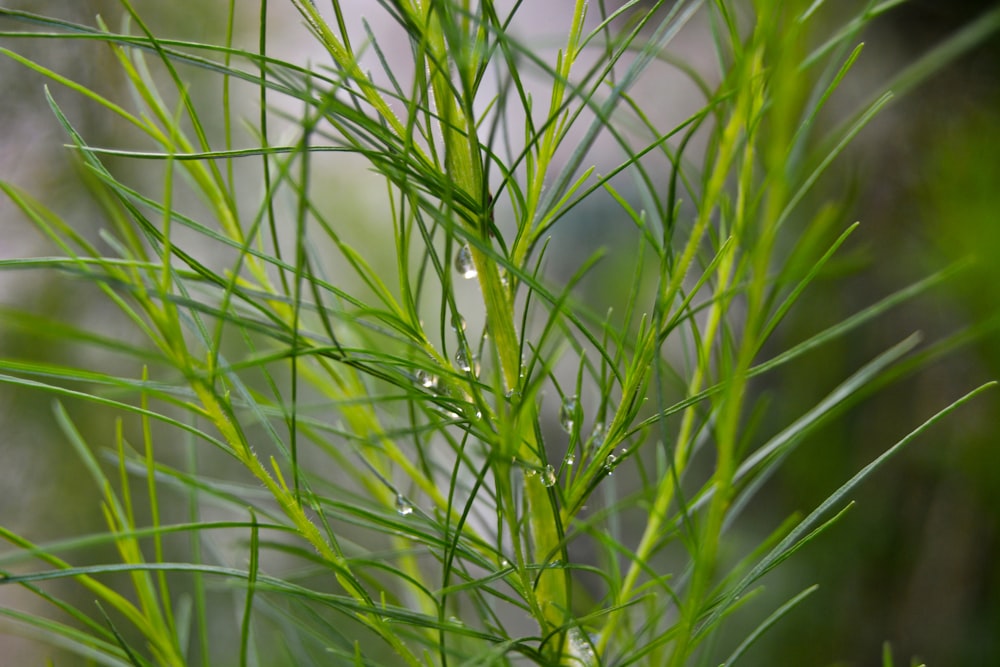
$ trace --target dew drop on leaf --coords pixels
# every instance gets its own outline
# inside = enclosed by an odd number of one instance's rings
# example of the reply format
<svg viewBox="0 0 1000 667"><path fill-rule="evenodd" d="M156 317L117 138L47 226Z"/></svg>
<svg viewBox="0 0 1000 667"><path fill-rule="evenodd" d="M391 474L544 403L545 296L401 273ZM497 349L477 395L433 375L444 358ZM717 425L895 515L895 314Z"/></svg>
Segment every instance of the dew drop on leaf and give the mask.
<svg viewBox="0 0 1000 667"><path fill-rule="evenodd" d="M572 663L581 667L596 667L598 663L597 657L591 642L587 639L579 628L574 627L569 630L567 634L568 654Z"/></svg>
<svg viewBox="0 0 1000 667"><path fill-rule="evenodd" d="M594 447L598 448L603 444L605 437L605 426L603 422L596 422L593 427L590 439Z"/></svg>
<svg viewBox="0 0 1000 667"><path fill-rule="evenodd" d="M459 349L455 356L455 362L458 369L464 372L471 373L478 376L479 368L479 364L477 359L473 356L470 361L469 356L464 349Z"/></svg>
<svg viewBox="0 0 1000 667"><path fill-rule="evenodd" d="M459 420L463 419L463 415L452 408L453 404L452 403L444 404L438 404L436 403L431 406L436 412L442 415L447 419L452 420Z"/></svg>
<svg viewBox="0 0 1000 667"><path fill-rule="evenodd" d="M560 408L559 417L561 427L568 433L572 433L574 428L576 416L577 402L575 397L567 397L563 402Z"/></svg>
<svg viewBox="0 0 1000 667"><path fill-rule="evenodd" d="M604 468L607 472L608 475L611 475L615 466L617 462L617 457L612 453L608 455L606 459L605 458Z"/></svg>
<svg viewBox="0 0 1000 667"><path fill-rule="evenodd" d="M477 271L473 262L471 252L468 246L462 246L458 251L454 260L454 264L457 271L464 279L471 279L477 277Z"/></svg>
<svg viewBox="0 0 1000 667"><path fill-rule="evenodd" d="M436 386L438 381L436 376L422 369L418 369L416 372L416 379L419 385L425 388L432 389Z"/></svg>
<svg viewBox="0 0 1000 667"><path fill-rule="evenodd" d="M414 512L414 508L411 502L401 494L397 494L395 502L395 509L400 516L408 516Z"/></svg>
<svg viewBox="0 0 1000 667"><path fill-rule="evenodd" d="M550 464L545 466L545 467L541 473L540 479L544 487L548 488L554 486L556 482L556 472L553 466Z"/></svg>

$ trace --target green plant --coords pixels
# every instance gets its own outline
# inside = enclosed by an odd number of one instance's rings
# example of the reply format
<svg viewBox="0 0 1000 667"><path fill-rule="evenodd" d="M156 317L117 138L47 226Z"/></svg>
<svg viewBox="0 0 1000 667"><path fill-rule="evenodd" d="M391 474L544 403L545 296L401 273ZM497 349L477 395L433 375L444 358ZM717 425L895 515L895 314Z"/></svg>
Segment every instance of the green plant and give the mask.
<svg viewBox="0 0 1000 667"><path fill-rule="evenodd" d="M1 362L5 383L52 392L59 425L103 493L107 533L40 545L0 528L16 549L1 556L5 584L25 586L71 616L71 623L3 608L2 613L99 664L174 665L232 662L208 635L215 605L237 605L239 664L650 664L735 663L759 635L811 593L809 588L772 612L743 641L715 644L726 619L742 609L763 577L845 513L850 492L897 451L986 386L944 407L843 485L809 515L782 523L754 549L735 557L726 538L775 468L825 419L950 346L948 339L912 357L918 338L910 337L848 376L828 397L772 438L756 436L751 380L879 316L948 277L950 269L901 291L781 353L764 353L768 338L856 226L839 229L840 210L809 198L820 175L892 96L881 95L826 135L818 118L861 52L856 35L895 2L871 3L816 44L818 3L756 1L752 14L727 2L628 3L613 11L576 2L554 59L517 38L519 3L507 13L493 3L388 1L380 6L409 38L408 81L378 33L353 34L339 6L290 1L329 63L309 68L267 56L267 1L261 1L258 49L233 47L236 2L230 2L227 41L220 45L159 38L126 0L121 1L129 22L118 32L5 9L0 15L110 47L135 95L129 109L6 48L3 54L94 101L141 133L152 149L135 151L91 147L50 94L48 99L101 203L107 227L96 241L11 184L0 187L62 255L3 262L4 269L59 269L94 283L148 341L149 348L59 324L67 340L100 346L139 370L107 371L15 359ZM601 266L602 250L584 260L561 286L545 274L547 238L603 192L636 229L632 272L607 313L589 307L578 285ZM383 181L389 219L367 244L323 196L320 160L328 151L358 157ZM653 65L684 71L705 99L688 119L664 129L632 91ZM117 410L113 479L63 403L81 401ZM672 40L696 15L705 18L721 75L715 84L669 52ZM996 27L990 17L901 74L894 87L904 89ZM119 161L156 161L163 191L153 196L107 165ZM185 74L194 71L221 79L221 120L196 102ZM98 613L62 601L41 582L71 578L98 599ZM72 551L99 543L115 545L121 563L73 566ZM235 563L205 553L218 533L241 530L244 549ZM217 479L197 467L206 447L239 464L233 480ZM603 174L590 164L598 137L612 139L619 161ZM244 118L235 99L248 86L258 91L259 117ZM187 499L189 521L165 521L164 497ZM458 294L463 277L476 277L481 298L473 310ZM168 558L165 544L179 533L191 537L185 558ZM557 441L542 428L555 401L565 435ZM276 145L272 127L281 121L295 128L295 140ZM131 578L128 598L103 580L121 571ZM223 507L231 519L210 522L202 514L209 504ZM256 199L241 194L246 178L260 179ZM625 515L641 517L639 535L622 528ZM209 586L234 593L226 604L212 599ZM48 565L43 570L9 571L27 560ZM382 70L373 76L360 63L363 52ZM173 451L179 435L187 439L187 457ZM609 490L624 475L633 489Z"/></svg>

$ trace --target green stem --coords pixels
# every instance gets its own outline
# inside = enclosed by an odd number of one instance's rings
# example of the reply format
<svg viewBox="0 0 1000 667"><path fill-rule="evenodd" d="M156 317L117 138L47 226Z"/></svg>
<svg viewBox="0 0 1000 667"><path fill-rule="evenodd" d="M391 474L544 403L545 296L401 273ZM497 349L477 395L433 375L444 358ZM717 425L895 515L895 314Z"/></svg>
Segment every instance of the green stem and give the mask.
<svg viewBox="0 0 1000 667"><path fill-rule="evenodd" d="M424 3L419 18L424 29L423 38L446 151L445 160L447 172L457 189L480 201L481 211L489 204L481 199L485 196L478 139L474 132L475 123L470 111L457 102L451 86L448 53L443 32L432 3ZM478 276L490 329L500 362L506 390L517 390L520 384L521 364L519 339L514 321L513 304L497 263L474 245L469 248ZM535 561L544 567L561 549L557 530L558 510L551 502L546 488L533 480L526 485L525 493L530 531L529 545ZM567 623L568 597L564 571L560 569L542 569L534 585L534 607L544 636L557 631ZM541 447L536 437L537 410L533 404L514 411L519 415L514 432L518 441L516 452L498 452L501 457L513 455L531 466L541 466ZM545 642L547 656L555 665L563 661L563 639ZM491 244L486 224L475 230L482 244ZM531 596L531 588L525 592Z"/></svg>
<svg viewBox="0 0 1000 667"><path fill-rule="evenodd" d="M613 609L608 616L598 642L598 651L604 653L617 629L624 608L635 590L644 566L661 540L662 533L676 490L674 480L682 475L688 461L688 444L691 440L696 410L694 405L685 412L675 447L673 461L674 473L664 475L656 491L645 528L631 565L619 589ZM702 204L690 236L660 299L666 311L675 303L686 275L701 245L723 192L746 122L746 95L740 95L735 101L735 108L729 120L721 131L716 160L706 186ZM703 344L705 348L712 345L715 334L724 314L724 307L718 300L711 309ZM658 354L658 347L651 342L659 339L660 331L655 325L649 330L647 343L637 349L650 356L646 360L640 359L638 366L652 367L653 355ZM702 358L689 385L689 394L693 395L701 389L708 364ZM733 258L730 254L720 265L720 281L728 281ZM635 382L632 386L638 388L645 386L644 382ZM678 634L681 644L685 641L683 631ZM622 406L627 405L629 401L623 400ZM707 352L703 351L700 354L703 358Z"/></svg>

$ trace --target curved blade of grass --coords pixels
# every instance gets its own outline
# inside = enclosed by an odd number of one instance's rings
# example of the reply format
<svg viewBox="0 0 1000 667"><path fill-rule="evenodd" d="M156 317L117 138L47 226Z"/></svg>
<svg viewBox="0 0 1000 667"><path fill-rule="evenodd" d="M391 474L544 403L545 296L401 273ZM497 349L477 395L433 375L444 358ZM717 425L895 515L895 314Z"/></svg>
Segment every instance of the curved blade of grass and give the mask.
<svg viewBox="0 0 1000 667"><path fill-rule="evenodd" d="M27 613L0 606L0 616L6 617L25 627L19 630L27 636L35 635L48 644L62 649L90 661L94 664L106 667L128 667L135 664L129 660L118 644L101 640L91 634L69 625L52 620L40 615Z"/></svg>
<svg viewBox="0 0 1000 667"><path fill-rule="evenodd" d="M784 558L790 550L796 548L809 530L849 493L902 449L943 418L985 391L996 386L998 382L991 382L982 385L958 399L939 411L863 468L834 492L815 509L766 556L735 585L727 591L716 608L704 623L703 628L712 627L736 600L745 591Z"/></svg>
<svg viewBox="0 0 1000 667"><path fill-rule="evenodd" d="M804 590L786 602L771 614L744 639L730 655L721 663L719 667L730 667L737 662L756 640L806 598L818 589L818 585L813 585Z"/></svg>

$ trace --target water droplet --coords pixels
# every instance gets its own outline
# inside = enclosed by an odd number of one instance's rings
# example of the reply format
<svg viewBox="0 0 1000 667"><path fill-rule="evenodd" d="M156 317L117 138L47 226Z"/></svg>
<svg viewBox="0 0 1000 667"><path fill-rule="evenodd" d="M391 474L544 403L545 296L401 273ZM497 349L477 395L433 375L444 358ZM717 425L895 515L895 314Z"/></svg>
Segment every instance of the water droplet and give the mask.
<svg viewBox="0 0 1000 667"><path fill-rule="evenodd" d="M455 360L457 368L461 371L478 375L479 371L479 363L475 356L472 356L471 361L464 348L460 348L455 355Z"/></svg>
<svg viewBox="0 0 1000 667"><path fill-rule="evenodd" d="M452 328L455 332L464 331L466 330L466 322L463 316L457 315L452 319L451 324Z"/></svg>
<svg viewBox="0 0 1000 667"><path fill-rule="evenodd" d="M604 467L608 475L611 475L615 466L617 463L617 457L612 453L607 456L605 460Z"/></svg>
<svg viewBox="0 0 1000 667"><path fill-rule="evenodd" d="M505 394L505 398L509 401L513 400L519 393L514 389L509 389Z"/></svg>
<svg viewBox="0 0 1000 667"><path fill-rule="evenodd" d="M598 448L603 444L605 437L605 424L602 422L596 422L594 423L590 439L594 447Z"/></svg>
<svg viewBox="0 0 1000 667"><path fill-rule="evenodd" d="M477 271L473 262L471 252L468 246L462 246L455 255L454 264L457 271L464 279L471 279L477 277Z"/></svg>
<svg viewBox="0 0 1000 667"><path fill-rule="evenodd" d="M555 468L550 464L545 466L545 467L541 473L540 479L544 487L548 488L554 486L557 480Z"/></svg>
<svg viewBox="0 0 1000 667"><path fill-rule="evenodd" d="M435 403L432 406L435 411L442 415L447 419L452 420L462 420L464 416L451 407L451 403L444 405Z"/></svg>
<svg viewBox="0 0 1000 667"><path fill-rule="evenodd" d="M577 405L576 397L566 397L560 408L559 417L560 423L564 431L568 433L572 433L575 425Z"/></svg>
<svg viewBox="0 0 1000 667"><path fill-rule="evenodd" d="M566 454L564 461L567 466L573 466L576 461L576 455L574 451L571 451Z"/></svg>
<svg viewBox="0 0 1000 667"><path fill-rule="evenodd" d="M571 663L580 667L595 667L598 663L597 657L592 644L578 627L573 627L567 632L568 657L572 658Z"/></svg>
<svg viewBox="0 0 1000 667"><path fill-rule="evenodd" d="M438 380L436 376L422 369L418 369L416 372L416 381L424 388L432 389L437 386Z"/></svg>
<svg viewBox="0 0 1000 667"><path fill-rule="evenodd" d="M511 567L511 565L510 561L505 558L501 558L499 562L499 565L501 569L507 569Z"/></svg>
<svg viewBox="0 0 1000 667"><path fill-rule="evenodd" d="M414 512L414 507L410 501L401 494L397 494L395 502L395 509L400 516L408 516Z"/></svg>
<svg viewBox="0 0 1000 667"><path fill-rule="evenodd" d="M526 480L532 478L538 474L538 470L526 463L522 463L522 471Z"/></svg>

